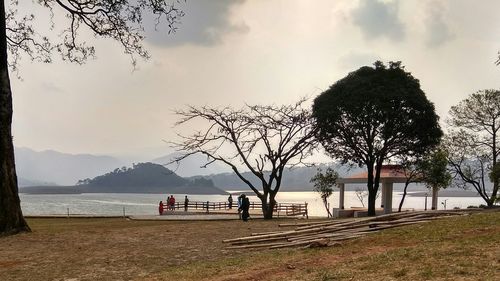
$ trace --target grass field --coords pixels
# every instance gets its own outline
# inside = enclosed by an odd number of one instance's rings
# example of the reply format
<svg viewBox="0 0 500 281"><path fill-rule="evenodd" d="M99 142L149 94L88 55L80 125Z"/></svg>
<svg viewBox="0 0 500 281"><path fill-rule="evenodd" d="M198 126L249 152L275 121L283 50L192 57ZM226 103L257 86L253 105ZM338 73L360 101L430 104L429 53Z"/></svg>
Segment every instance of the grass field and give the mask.
<svg viewBox="0 0 500 281"><path fill-rule="evenodd" d="M171 222L167 221L133 221L122 219L29 219L33 233L0 238L0 280L372 280L500 280L500 212L487 212L464 217L449 218L424 224L391 229L328 248L253 251L228 250L221 240L248 235L255 232L276 231L281 220L270 221L256 220L245 223L238 221Z"/></svg>

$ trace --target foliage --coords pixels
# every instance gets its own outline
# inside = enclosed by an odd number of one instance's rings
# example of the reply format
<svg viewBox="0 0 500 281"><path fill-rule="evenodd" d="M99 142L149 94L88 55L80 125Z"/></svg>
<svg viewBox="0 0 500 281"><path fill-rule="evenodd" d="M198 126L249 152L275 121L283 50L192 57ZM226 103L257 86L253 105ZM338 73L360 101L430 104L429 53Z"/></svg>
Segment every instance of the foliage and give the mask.
<svg viewBox="0 0 500 281"><path fill-rule="evenodd" d="M203 107L190 107L186 110L177 112L181 119L177 122L177 126L190 123L199 118L206 123L198 128L205 128L188 136L180 136L182 141L172 144L183 154L173 161L178 162L193 154L200 153L207 156L206 166L218 161L228 165L239 178L248 185L262 202L264 217L268 219L272 218L273 207L276 203L275 197L279 190L286 167L300 164L311 154L316 145L310 111L303 108L304 98L295 104L279 106L247 105L242 109ZM250 171L252 176L258 179L262 189L260 190L241 172L241 164Z"/></svg>
<svg viewBox="0 0 500 281"><path fill-rule="evenodd" d="M446 151L439 149L425 156L418 164L418 170L420 174L420 181L424 183L428 188L433 188L444 189L448 187L451 183L452 177L448 170L448 155Z"/></svg>
<svg viewBox="0 0 500 281"><path fill-rule="evenodd" d="M452 107L449 112L450 117L447 121L449 128L449 132L445 139L445 146L448 153L448 161L452 168L452 173L455 184L460 187L465 188L472 186L489 206L493 205L495 199L498 193L499 185L499 181L497 175L498 158L500 154L499 132L500 126L500 91L494 90L482 90L472 94L457 105ZM490 191L488 184L488 177L492 180L493 186Z"/></svg>
<svg viewBox="0 0 500 281"><path fill-rule="evenodd" d="M451 183L451 175L448 170L448 164L447 153L443 148L438 148L418 158L406 158L402 159L402 169L404 172L406 179L404 186L403 195L400 202L398 210L400 213L407 193L407 189L410 183L415 183L420 182L425 184L429 188L435 187L438 188L447 188Z"/></svg>
<svg viewBox="0 0 500 281"><path fill-rule="evenodd" d="M180 18L184 17L184 12L176 7L177 0L173 2L162 0L138 0L134 1L96 0L83 1L67 0L36 0L35 2L50 10L52 23L47 23L47 26L51 25L51 31L58 34L58 37L42 35L36 30L35 23L36 15L32 13L20 16L17 8L18 0L11 0L10 9L6 10L7 41L10 57L9 63L12 70L17 70L18 60L24 52L31 60L48 63L52 62L53 53L58 53L62 59L79 64L84 63L87 59L95 57L95 47L84 40L79 40L80 33L85 29L90 30L96 37L109 38L118 42L122 45L124 53L131 56L134 65L136 56L148 58L149 54L142 44L144 28L143 20L147 17L154 17L156 24L165 23L170 29L169 33L176 31ZM63 23L64 27L57 30L57 25L54 21L55 13L63 13L69 21Z"/></svg>
<svg viewBox="0 0 500 281"><path fill-rule="evenodd" d="M338 178L338 173L331 168L329 166L324 173L319 168L317 174L312 177L310 181L314 186L314 191L319 193L322 200L327 211L329 217L332 217L331 211L328 207L328 198L332 195L333 191L333 186L335 185Z"/></svg>
<svg viewBox="0 0 500 281"><path fill-rule="evenodd" d="M489 174L489 178L491 182L500 181L500 163L496 163L496 165L492 167L490 172Z"/></svg>
<svg viewBox="0 0 500 281"><path fill-rule="evenodd" d="M380 170L383 163L401 157L416 157L424 154L438 144L442 135L433 104L426 98L425 93L421 90L419 81L406 71L400 62L390 62L388 67L381 62L375 62L374 67L365 66L351 73L337 82L315 99L313 107L313 116L316 121L318 139L329 154L345 163L349 162L368 167L369 215L375 215L375 198L379 185Z"/></svg>
<svg viewBox="0 0 500 281"><path fill-rule="evenodd" d="M97 177L84 181L86 185L94 186L115 187L140 186L181 186L189 184L187 180L177 175L168 169L161 165L152 163L139 163L133 165L133 168L121 167L123 168L118 168L113 171ZM212 184L209 186L213 186L213 182Z"/></svg>

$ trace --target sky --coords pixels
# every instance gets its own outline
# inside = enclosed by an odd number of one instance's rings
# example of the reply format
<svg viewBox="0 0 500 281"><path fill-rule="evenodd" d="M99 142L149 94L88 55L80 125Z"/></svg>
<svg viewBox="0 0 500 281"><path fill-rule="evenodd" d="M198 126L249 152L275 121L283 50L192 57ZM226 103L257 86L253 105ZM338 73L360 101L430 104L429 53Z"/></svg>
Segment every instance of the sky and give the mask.
<svg viewBox="0 0 500 281"><path fill-rule="evenodd" d="M500 89L500 66L494 65L500 46L500 22L497 13L500 9L500 1L432 0L379 1L375 0L346 1L314 0L222 0L218 1L188 0L177 5L186 13L176 33L168 35L165 28L160 26L157 31L147 28L144 44L152 56L148 61L140 61L136 70L117 43L82 33L82 39L96 46L97 58L80 66L56 59L50 64L32 62L27 59L21 61L19 74L21 79L11 76L14 104L13 134L15 146L42 150L51 149L68 153L87 153L148 158L159 157L172 151L164 141L176 140L176 133L188 133L201 128L178 128L173 125L179 118L173 111L189 106L240 107L246 104L290 104L305 96L312 99L348 73L377 60L399 61L418 79L429 100L435 104L437 114L444 120L450 107L474 92L483 89ZM44 8L28 6L23 0L20 9L34 9L35 13ZM40 15L41 26L50 26L43 23L45 17Z"/></svg>

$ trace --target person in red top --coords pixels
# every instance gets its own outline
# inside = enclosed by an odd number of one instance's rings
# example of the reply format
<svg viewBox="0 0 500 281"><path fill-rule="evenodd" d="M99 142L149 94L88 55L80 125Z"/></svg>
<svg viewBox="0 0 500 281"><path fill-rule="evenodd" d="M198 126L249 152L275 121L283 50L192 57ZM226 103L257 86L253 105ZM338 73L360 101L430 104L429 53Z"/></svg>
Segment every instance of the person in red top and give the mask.
<svg viewBox="0 0 500 281"><path fill-rule="evenodd" d="M173 195L171 195L169 201L169 203L171 210L175 210L175 197L174 199Z"/></svg>
<svg viewBox="0 0 500 281"><path fill-rule="evenodd" d="M164 210L163 203L161 200L159 203L159 214L162 215Z"/></svg>

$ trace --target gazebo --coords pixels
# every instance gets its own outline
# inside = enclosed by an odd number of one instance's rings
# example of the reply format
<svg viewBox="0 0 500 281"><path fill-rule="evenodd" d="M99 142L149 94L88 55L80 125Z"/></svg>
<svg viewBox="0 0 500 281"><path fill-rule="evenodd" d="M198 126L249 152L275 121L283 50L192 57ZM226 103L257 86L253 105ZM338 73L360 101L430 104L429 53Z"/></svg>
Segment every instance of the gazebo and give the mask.
<svg viewBox="0 0 500 281"><path fill-rule="evenodd" d="M393 184L396 183L406 183L406 176L403 169L400 165L382 165L380 176L381 192L381 205L384 214L388 214L392 212ZM339 208L334 211L334 217L351 216L350 212L344 212L345 184L367 184L368 172L362 172L343 178L339 178L337 181L337 185L340 190L339 201Z"/></svg>

